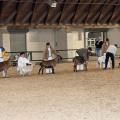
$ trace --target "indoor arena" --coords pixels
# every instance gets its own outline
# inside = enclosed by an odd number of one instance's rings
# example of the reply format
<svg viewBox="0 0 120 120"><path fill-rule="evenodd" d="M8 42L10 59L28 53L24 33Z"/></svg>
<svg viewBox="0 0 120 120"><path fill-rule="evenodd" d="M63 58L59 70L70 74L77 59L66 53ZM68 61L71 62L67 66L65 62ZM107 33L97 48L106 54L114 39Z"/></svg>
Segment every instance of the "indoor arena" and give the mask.
<svg viewBox="0 0 120 120"><path fill-rule="evenodd" d="M120 1L118 0L0 0L0 120L119 120L120 118L120 44Z"/></svg>

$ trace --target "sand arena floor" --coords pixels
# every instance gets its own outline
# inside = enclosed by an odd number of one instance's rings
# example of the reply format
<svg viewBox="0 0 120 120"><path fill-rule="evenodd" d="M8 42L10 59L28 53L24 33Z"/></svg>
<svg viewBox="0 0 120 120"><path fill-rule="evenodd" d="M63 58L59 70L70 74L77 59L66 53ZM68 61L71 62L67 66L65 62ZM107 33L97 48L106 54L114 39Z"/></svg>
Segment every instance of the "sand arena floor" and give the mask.
<svg viewBox="0 0 120 120"><path fill-rule="evenodd" d="M116 68L115 70L105 70L107 71L96 69L96 64L93 62L89 62L88 72L80 72L74 73L72 70L72 63L66 63L57 65L56 70L56 75L37 75L38 67L34 67L34 72L32 76L21 77L16 75L15 68L10 68L8 72L11 77L6 79L0 78L0 120L120 120L120 69Z"/></svg>

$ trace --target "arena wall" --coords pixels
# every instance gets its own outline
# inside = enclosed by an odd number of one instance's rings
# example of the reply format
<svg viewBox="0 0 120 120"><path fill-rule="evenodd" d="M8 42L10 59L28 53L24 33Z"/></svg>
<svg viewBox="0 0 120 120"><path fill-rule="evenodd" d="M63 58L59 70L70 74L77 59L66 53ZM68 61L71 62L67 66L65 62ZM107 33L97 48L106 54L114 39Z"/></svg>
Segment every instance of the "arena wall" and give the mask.
<svg viewBox="0 0 120 120"><path fill-rule="evenodd" d="M50 42L52 46L56 49L61 50L73 49L77 49L85 47L85 43L84 30L82 29L30 29L26 32L25 33L23 29L23 34L26 34L26 50L29 51L42 51L46 48L45 47L46 42ZM111 44L117 43L120 48L120 29L109 29L107 33L107 36L110 40ZM2 36L1 38L2 40L1 44L3 44L3 45L8 52L12 51L11 50L10 46L11 44L10 40L11 38L11 33L9 31L5 30L2 30L0 31ZM75 51L61 51L60 53L63 57L68 58L75 56ZM41 59L43 55L39 53L33 53L33 60L40 59ZM120 50L118 50L118 54L120 54ZM17 32L17 33L19 32L15 31L13 32ZM21 47L22 49L22 46Z"/></svg>

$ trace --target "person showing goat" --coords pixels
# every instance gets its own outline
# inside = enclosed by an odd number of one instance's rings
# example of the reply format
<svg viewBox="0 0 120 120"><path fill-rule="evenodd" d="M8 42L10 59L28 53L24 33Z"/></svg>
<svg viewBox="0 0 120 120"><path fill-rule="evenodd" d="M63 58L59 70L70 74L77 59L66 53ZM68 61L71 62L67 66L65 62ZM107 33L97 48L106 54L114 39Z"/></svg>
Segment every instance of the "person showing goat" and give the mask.
<svg viewBox="0 0 120 120"><path fill-rule="evenodd" d="M41 70L43 75L45 69L48 68L46 69L50 68L52 69L52 71L53 75L55 72L54 73L54 68L58 62L59 63L62 59L63 58L59 55L57 55L57 57L51 60L42 60L42 62L40 64L40 68L38 74L40 74Z"/></svg>
<svg viewBox="0 0 120 120"><path fill-rule="evenodd" d="M48 43L47 41L46 46L43 56L43 59L41 63L40 64L40 68L38 73L40 74L41 69L42 71L42 75L44 71L45 68L47 74L48 73L54 73L54 67L56 66L56 62L57 63L63 58L61 56L57 54L56 50L53 49L49 42ZM55 59L53 55L57 56Z"/></svg>
<svg viewBox="0 0 120 120"><path fill-rule="evenodd" d="M25 75L30 75L33 69L33 64L25 57L25 53L23 51L22 53L21 51L20 56L18 59L18 63L17 70L19 74L24 76Z"/></svg>
<svg viewBox="0 0 120 120"><path fill-rule="evenodd" d="M86 70L87 70L87 60L89 60L89 56L91 53L92 49L90 46L88 49L84 48L82 48L76 51L76 53L80 56L75 56L73 59L74 64L73 68L74 72L77 72L77 66L79 65L83 65L83 69Z"/></svg>

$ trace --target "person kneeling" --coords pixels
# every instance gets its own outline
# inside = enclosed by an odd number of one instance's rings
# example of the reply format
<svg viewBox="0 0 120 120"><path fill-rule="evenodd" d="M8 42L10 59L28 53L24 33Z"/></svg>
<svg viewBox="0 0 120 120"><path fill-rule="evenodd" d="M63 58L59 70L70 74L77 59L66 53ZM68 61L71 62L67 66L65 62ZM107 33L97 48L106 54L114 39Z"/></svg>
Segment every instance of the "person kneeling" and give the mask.
<svg viewBox="0 0 120 120"><path fill-rule="evenodd" d="M21 51L20 56L18 59L18 63L17 70L19 74L24 76L25 75L30 75L32 71L33 67L33 64L25 57L25 53L23 51L22 53Z"/></svg>

